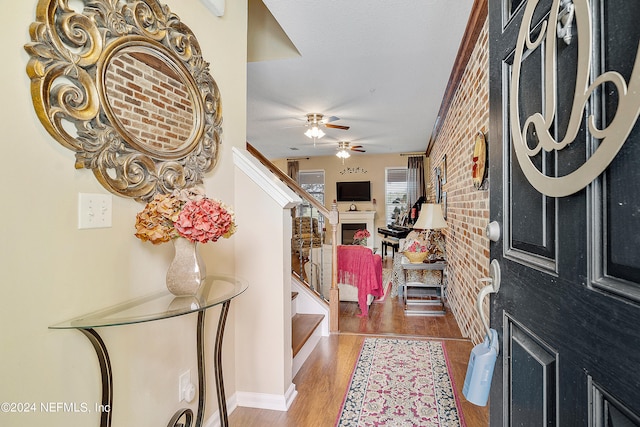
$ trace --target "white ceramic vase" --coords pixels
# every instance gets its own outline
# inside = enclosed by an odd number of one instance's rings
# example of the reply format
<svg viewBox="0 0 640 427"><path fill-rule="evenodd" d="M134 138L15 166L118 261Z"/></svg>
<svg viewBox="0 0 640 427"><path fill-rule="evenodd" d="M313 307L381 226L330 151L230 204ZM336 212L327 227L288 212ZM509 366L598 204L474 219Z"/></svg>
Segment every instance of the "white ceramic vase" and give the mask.
<svg viewBox="0 0 640 427"><path fill-rule="evenodd" d="M200 287L206 275L206 267L199 254L198 249L197 242L193 242L185 238L180 237L172 240L174 245L175 253L174 258L169 266L166 276L166 286L171 293L177 296L192 296L196 294Z"/></svg>

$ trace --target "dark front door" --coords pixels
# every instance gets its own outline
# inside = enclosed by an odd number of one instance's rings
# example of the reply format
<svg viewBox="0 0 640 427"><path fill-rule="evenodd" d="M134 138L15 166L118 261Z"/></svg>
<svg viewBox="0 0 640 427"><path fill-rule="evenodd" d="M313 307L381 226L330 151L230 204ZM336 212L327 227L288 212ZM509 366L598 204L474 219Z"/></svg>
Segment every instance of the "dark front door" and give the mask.
<svg viewBox="0 0 640 427"><path fill-rule="evenodd" d="M493 378L490 400L491 426L640 426L640 124L636 124L640 102L640 63L638 53L640 34L640 2L636 0L489 0L491 115L489 141L491 220L500 223L501 237L491 245L491 256L501 267L501 289L491 299L491 326L500 333L500 354Z"/></svg>

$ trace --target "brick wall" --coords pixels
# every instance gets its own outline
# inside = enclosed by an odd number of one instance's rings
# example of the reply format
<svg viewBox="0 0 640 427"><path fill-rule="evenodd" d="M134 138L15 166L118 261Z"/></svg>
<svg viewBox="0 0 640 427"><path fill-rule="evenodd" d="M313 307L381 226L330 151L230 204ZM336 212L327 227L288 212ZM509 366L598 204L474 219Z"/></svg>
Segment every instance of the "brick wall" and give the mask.
<svg viewBox="0 0 640 427"><path fill-rule="evenodd" d="M187 88L173 70L148 55L121 54L115 57L107 67L106 78L107 94L112 111L127 132L153 149L164 151L171 151L181 148L188 140L194 128L194 113L192 104L189 98Z"/></svg>
<svg viewBox="0 0 640 427"><path fill-rule="evenodd" d="M488 39L488 22L486 20L463 76L430 154L430 166L431 182L435 182L435 168L442 165L446 153L446 181L441 190L447 193L447 220L449 228L444 231L448 258L448 302L464 335L470 338L476 343L481 342L485 334L479 317L475 309L476 297L482 286L479 279L489 276L489 241L483 233L489 221L489 190L476 190L473 185L471 172L475 136L480 131L487 134L489 122ZM434 200L435 187L429 186L430 200ZM489 316L488 298L484 307L488 320Z"/></svg>

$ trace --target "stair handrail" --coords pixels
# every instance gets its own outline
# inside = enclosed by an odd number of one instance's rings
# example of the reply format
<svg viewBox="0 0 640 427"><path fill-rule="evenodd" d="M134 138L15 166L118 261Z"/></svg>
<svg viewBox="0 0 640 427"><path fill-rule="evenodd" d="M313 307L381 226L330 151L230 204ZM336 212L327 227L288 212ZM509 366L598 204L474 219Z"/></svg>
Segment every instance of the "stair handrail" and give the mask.
<svg viewBox="0 0 640 427"><path fill-rule="evenodd" d="M337 245L339 214L337 207L337 203L333 201L331 210L328 209L310 194L295 181L274 164L248 142L246 142L246 149L251 154L271 172L294 192L317 209L320 214L327 218L331 227L332 238L331 241L331 255L332 259L331 284L329 299L330 314L329 324L330 332L339 332L339 290L338 286Z"/></svg>
<svg viewBox="0 0 640 427"><path fill-rule="evenodd" d="M247 141L246 146L247 151L255 157L291 189L311 204L326 218L330 219L331 212L322 204L312 196L295 181L275 165L249 143Z"/></svg>

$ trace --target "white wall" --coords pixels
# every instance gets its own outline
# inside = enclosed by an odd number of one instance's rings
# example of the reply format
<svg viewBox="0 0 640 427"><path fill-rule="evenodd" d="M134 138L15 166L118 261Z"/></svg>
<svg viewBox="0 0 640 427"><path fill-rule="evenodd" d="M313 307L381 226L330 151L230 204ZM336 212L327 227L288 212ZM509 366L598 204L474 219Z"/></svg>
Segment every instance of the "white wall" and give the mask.
<svg viewBox="0 0 640 427"><path fill-rule="evenodd" d="M152 246L133 237L135 216L143 205L131 200L113 196L113 226L107 229L77 230L77 193L108 193L98 183L90 171L74 169L74 153L61 146L42 127L31 104L30 83L25 71L28 57L22 46L30 40L28 28L35 18L36 0L13 1L1 0L3 15L0 78L0 120L2 155L0 174L2 205L0 216L0 384L0 402L86 402L91 407L100 401L99 369L95 354L88 340L78 331L49 330L48 326L75 316L162 288L166 269L172 255L171 244ZM175 410L183 405L177 403L177 379L182 370L191 369L195 380L195 314L185 317L144 324L99 330L109 348L113 366L115 391L113 425L130 426L165 425ZM234 205L234 179L231 147L245 144L246 77L246 34L247 6L245 1L228 1L224 17L216 18L198 1L165 0L166 4L194 31L222 95L224 139L219 164L206 178L205 186L208 194ZM98 424L98 413L38 413L9 414L0 412L0 425L85 427ZM234 246L238 243L233 238L204 246L202 252L210 271L234 273ZM237 314L232 303L225 339L223 361L228 395L235 393L234 331ZM214 381L210 374L206 420L217 410ZM212 345L219 311L213 308L207 316Z"/></svg>
<svg viewBox="0 0 640 427"><path fill-rule="evenodd" d="M236 201L244 224L237 232L241 236L236 247L237 259L237 274L247 279L251 285L235 307L245 316L243 322L238 322L237 327L236 359L238 364L237 378L238 402L239 406L253 406L281 410L285 408L286 395L292 385L291 298L291 210L283 207L290 204L278 201L238 168L236 175L236 184L244 190L237 195ZM290 200L299 200L292 192Z"/></svg>

